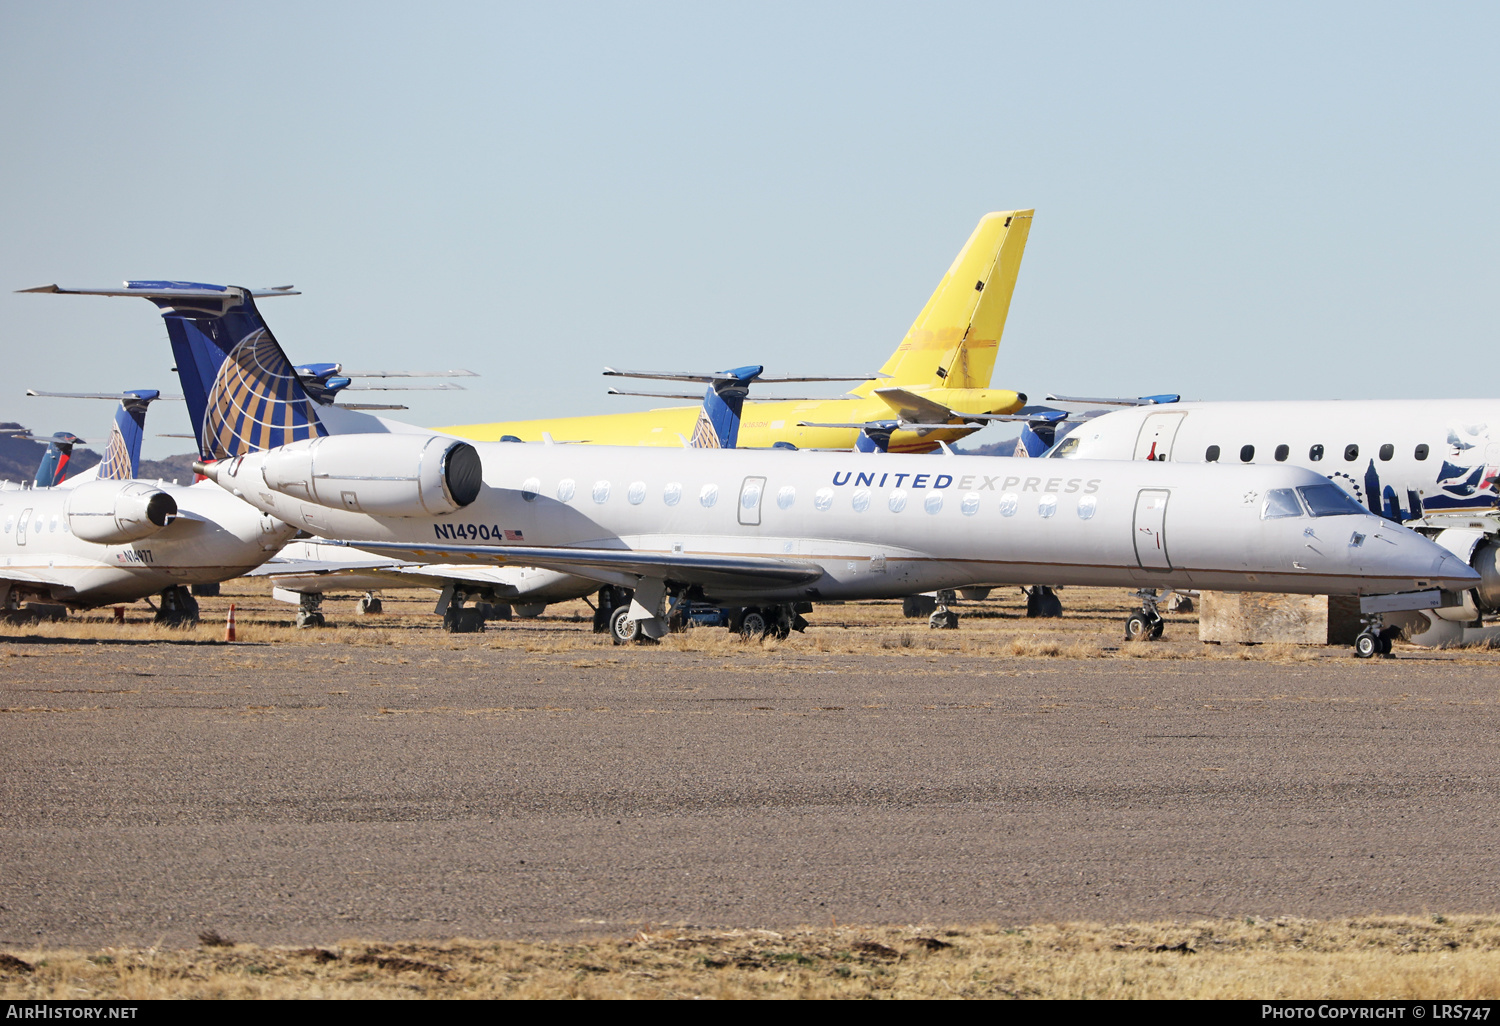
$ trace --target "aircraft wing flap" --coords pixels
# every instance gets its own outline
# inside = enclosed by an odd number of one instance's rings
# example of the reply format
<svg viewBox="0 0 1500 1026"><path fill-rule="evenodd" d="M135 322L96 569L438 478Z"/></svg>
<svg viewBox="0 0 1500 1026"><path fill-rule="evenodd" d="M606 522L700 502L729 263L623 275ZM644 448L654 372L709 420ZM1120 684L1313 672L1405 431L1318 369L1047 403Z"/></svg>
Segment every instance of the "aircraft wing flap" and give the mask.
<svg viewBox="0 0 1500 1026"><path fill-rule="evenodd" d="M719 587L740 588L808 583L821 577L824 571L814 564L775 557L651 552L625 549L518 546L456 545L370 541L333 543L396 556L414 556L425 563L494 563L550 569L586 577L632 575Z"/></svg>

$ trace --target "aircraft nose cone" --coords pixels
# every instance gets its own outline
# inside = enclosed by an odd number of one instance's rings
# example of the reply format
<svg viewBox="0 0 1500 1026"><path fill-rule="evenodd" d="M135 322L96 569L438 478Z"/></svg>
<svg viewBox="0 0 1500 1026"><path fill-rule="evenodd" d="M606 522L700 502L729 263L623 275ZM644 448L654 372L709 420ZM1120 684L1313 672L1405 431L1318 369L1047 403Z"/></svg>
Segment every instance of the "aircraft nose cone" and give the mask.
<svg viewBox="0 0 1500 1026"><path fill-rule="evenodd" d="M1471 587L1480 582L1480 575L1454 555L1445 551L1441 555L1433 560L1432 574L1437 584L1450 590L1457 590Z"/></svg>

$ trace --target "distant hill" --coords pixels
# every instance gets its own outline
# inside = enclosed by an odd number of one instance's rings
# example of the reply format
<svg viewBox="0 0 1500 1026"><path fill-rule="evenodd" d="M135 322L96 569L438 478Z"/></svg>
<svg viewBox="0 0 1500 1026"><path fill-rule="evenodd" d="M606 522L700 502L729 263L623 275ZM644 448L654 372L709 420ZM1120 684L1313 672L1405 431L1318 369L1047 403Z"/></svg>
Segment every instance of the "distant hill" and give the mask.
<svg viewBox="0 0 1500 1026"><path fill-rule="evenodd" d="M0 479L20 483L29 483L34 480L37 468L47 447L45 443L23 440L0 432ZM191 464L197 457L191 453L169 457L163 461L142 460L139 475L142 479L151 480L177 481L183 484L191 483L194 477ZM70 464L70 476L88 470L101 462L101 454L81 446L75 446ZM0 423L0 428L21 428L20 423Z"/></svg>

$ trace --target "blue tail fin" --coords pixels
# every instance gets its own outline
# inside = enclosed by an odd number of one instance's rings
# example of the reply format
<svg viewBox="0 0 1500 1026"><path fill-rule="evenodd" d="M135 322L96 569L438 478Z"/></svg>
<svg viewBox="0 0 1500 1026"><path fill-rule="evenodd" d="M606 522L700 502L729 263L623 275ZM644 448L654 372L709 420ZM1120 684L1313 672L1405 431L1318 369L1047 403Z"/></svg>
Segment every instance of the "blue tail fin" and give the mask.
<svg viewBox="0 0 1500 1026"><path fill-rule="evenodd" d="M313 401L304 391L290 363L258 311L248 289L224 288L217 297L200 294L215 287L173 282L129 282L128 289L142 292L162 310L201 455L206 459L222 459L327 434L320 421ZM193 294L173 293L179 286Z"/></svg>
<svg viewBox="0 0 1500 1026"><path fill-rule="evenodd" d="M888 452L892 434L900 426L897 420L869 422L861 427L855 446L856 452Z"/></svg>
<svg viewBox="0 0 1500 1026"><path fill-rule="evenodd" d="M105 480L131 480L138 476L145 417L150 404L161 396L157 390L140 389L123 393L98 477Z"/></svg>
<svg viewBox="0 0 1500 1026"><path fill-rule="evenodd" d="M48 447L40 462L34 483L37 488L53 487L62 483L67 477L73 446L81 440L70 432L56 432L49 440Z"/></svg>
<svg viewBox="0 0 1500 1026"><path fill-rule="evenodd" d="M701 409L690 442L692 448L736 448L743 405L751 384L765 369L761 366L747 366L728 370L721 373L730 377L716 377L705 392Z"/></svg>
<svg viewBox="0 0 1500 1026"><path fill-rule="evenodd" d="M202 458L210 460L223 459L329 433L281 348L256 308L255 297L297 294L289 289L258 290L178 281L130 281L121 289L73 289L53 285L21 291L146 298L159 308L165 321Z"/></svg>

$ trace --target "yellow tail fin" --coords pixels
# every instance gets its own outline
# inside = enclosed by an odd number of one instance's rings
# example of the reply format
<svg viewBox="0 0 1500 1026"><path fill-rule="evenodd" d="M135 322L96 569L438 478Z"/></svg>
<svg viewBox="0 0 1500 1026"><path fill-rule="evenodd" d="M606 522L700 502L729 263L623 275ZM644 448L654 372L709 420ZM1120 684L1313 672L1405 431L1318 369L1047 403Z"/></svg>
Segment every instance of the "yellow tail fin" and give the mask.
<svg viewBox="0 0 1500 1026"><path fill-rule="evenodd" d="M948 388L988 388L1034 213L1034 209L988 213L980 222L896 350L880 371L889 377L862 385L854 394L870 395L876 387L921 385Z"/></svg>

